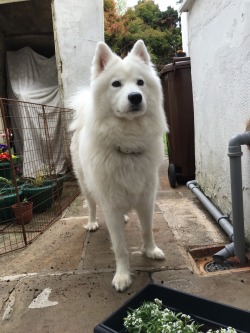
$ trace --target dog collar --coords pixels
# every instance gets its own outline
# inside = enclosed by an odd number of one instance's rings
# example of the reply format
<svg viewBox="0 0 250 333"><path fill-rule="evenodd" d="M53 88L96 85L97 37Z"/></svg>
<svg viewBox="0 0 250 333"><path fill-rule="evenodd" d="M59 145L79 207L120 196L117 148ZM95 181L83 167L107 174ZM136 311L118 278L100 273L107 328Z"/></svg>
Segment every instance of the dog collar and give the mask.
<svg viewBox="0 0 250 333"><path fill-rule="evenodd" d="M144 151L144 150L139 148L135 149L132 149L134 150L125 147L117 146L116 148L117 152L127 155L132 155L137 156L143 153Z"/></svg>

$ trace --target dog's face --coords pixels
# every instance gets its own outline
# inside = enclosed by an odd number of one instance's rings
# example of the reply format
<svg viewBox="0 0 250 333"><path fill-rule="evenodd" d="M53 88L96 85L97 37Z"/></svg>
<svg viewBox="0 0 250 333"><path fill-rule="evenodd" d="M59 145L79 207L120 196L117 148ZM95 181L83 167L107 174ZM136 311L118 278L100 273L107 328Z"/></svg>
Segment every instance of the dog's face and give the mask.
<svg viewBox="0 0 250 333"><path fill-rule="evenodd" d="M130 118L134 118L140 116L144 114L146 110L146 106L147 102L145 97L147 89L145 79L143 74L136 70L135 66L131 66L127 69L124 62L121 62L121 66L118 67L119 72L116 72L109 82L110 87L107 91L108 99L109 97L112 109L116 116L121 117Z"/></svg>
<svg viewBox="0 0 250 333"><path fill-rule="evenodd" d="M147 111L153 94L158 95L158 90L160 91L159 83L151 64L149 55L143 41L140 40L136 43L131 51L126 58L122 59L113 53L106 44L102 43L98 44L92 68L92 83L96 90L96 95L102 100L103 106L107 105L106 112L113 112L115 116L121 118L132 119L143 116Z"/></svg>

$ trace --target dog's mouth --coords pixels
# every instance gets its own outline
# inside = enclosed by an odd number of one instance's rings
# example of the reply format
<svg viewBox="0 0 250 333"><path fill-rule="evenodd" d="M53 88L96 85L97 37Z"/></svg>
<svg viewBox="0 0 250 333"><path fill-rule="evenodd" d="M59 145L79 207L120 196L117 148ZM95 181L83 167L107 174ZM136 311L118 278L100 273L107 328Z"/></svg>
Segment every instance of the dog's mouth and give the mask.
<svg viewBox="0 0 250 333"><path fill-rule="evenodd" d="M130 105L125 109L121 110L117 109L115 113L116 113L117 116L122 118L133 119L139 117L141 117L145 112L145 108L141 105L135 106L137 105Z"/></svg>
<svg viewBox="0 0 250 333"><path fill-rule="evenodd" d="M131 105L129 112L137 112L141 111L141 106L139 105Z"/></svg>

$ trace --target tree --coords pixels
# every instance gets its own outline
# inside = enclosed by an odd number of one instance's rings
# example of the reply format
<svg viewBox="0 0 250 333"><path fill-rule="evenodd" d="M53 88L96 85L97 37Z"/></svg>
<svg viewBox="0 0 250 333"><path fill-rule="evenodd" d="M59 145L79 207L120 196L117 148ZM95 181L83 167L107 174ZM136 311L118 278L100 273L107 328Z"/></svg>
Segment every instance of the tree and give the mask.
<svg viewBox="0 0 250 333"><path fill-rule="evenodd" d="M137 17L141 18L144 22L146 24L154 28L157 28L157 21L159 20L161 12L158 5L155 4L154 1L148 0L142 0L138 2L138 3L135 7L135 13Z"/></svg>
<svg viewBox="0 0 250 333"><path fill-rule="evenodd" d="M180 20L178 16L178 12L169 6L166 11L162 12L156 4L151 0L139 0L137 4L134 8L128 8L123 14L119 10L119 6L116 5L114 0L104 0L105 22L105 40L113 50L122 56L126 54L132 47L135 41L139 39L143 39L151 55L152 60L157 66L159 70L167 63L171 61L177 50L181 48L181 43ZM122 3L123 0L118 0Z"/></svg>
<svg viewBox="0 0 250 333"><path fill-rule="evenodd" d="M105 40L113 50L114 52L118 52L122 44L123 35L125 34L125 30L124 21L121 15L118 14L116 4L114 0L105 0L104 3L104 24L105 36Z"/></svg>

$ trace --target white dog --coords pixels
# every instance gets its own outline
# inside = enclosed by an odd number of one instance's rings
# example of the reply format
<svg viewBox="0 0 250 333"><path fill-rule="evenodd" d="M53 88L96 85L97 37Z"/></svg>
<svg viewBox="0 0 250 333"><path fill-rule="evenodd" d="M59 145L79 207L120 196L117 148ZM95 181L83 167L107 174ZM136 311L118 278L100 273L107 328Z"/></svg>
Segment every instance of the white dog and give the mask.
<svg viewBox="0 0 250 333"><path fill-rule="evenodd" d="M161 84L151 62L150 57L142 40L138 40L135 44L131 52L123 59L114 54L105 43L98 43L93 61L90 89L86 90L74 99L72 107L76 110L76 115L71 127L74 132L71 145L71 150L73 166L82 191L87 200L89 208L89 221L85 227L92 232L98 228L96 217L96 201L101 206L110 235L116 260L116 272L112 282L117 291L124 291L131 283L130 266L124 231L124 214L133 209L137 211L141 224L143 244L142 251L151 259L164 259L164 252L155 245L152 230L152 222L158 177L158 169L163 159L164 154L163 143L163 135L168 130L163 108L163 100Z"/></svg>

